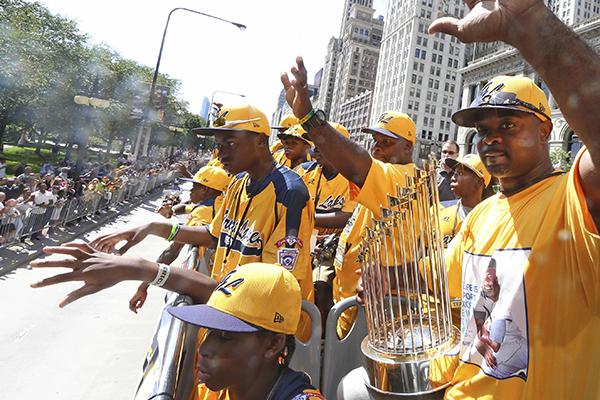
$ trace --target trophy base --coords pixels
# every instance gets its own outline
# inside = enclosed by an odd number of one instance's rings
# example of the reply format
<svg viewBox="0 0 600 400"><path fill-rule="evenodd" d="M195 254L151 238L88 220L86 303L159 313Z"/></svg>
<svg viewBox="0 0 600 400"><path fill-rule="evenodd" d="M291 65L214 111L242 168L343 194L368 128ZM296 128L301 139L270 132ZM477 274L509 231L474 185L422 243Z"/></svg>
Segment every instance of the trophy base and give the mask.
<svg viewBox="0 0 600 400"><path fill-rule="evenodd" d="M459 344L460 340L460 334L457 328L453 327L452 335L448 342L434 349L429 350L414 354L406 354L400 355L383 353L373 348L366 337L361 344L361 348L364 358L364 368L366 372L365 385L371 392L387 396L381 398L427 399L441 399L450 382L440 382L432 379L430 372L430 365L435 358L442 357Z"/></svg>

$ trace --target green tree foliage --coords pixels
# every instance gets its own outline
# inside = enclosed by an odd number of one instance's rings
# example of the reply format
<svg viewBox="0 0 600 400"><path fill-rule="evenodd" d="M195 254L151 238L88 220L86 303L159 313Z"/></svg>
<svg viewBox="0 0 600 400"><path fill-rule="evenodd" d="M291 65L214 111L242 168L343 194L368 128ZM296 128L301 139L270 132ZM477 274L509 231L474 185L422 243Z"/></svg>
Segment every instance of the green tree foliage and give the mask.
<svg viewBox="0 0 600 400"><path fill-rule="evenodd" d="M94 144L101 144L109 151L114 141L120 141L123 149L127 143L133 144L141 120L141 111L150 100L150 83L154 69L123 58L109 47L90 45L88 37L80 32L75 22L53 14L39 3L30 3L23 0L0 0L0 106L0 152L3 145L6 132L20 132L22 137L42 143L47 138L70 146L76 143L80 149L79 154L83 157L90 138ZM170 87L170 95L164 118L174 123L183 115L189 114L186 103L177 99L180 82L160 73L158 84ZM104 110L74 103L73 98L78 95L110 100L110 106Z"/></svg>

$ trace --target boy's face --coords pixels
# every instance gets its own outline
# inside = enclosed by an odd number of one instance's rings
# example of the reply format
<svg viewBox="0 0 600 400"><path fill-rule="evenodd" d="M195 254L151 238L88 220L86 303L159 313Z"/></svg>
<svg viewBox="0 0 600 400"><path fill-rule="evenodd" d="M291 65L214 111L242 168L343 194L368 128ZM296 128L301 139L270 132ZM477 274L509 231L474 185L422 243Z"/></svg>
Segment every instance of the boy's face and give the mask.
<svg viewBox="0 0 600 400"><path fill-rule="evenodd" d="M294 137L286 135L280 135L280 139L284 147L284 152L286 157L291 160L305 159L311 146L307 142L301 139Z"/></svg>
<svg viewBox="0 0 600 400"><path fill-rule="evenodd" d="M463 165L458 165L454 170L454 174L452 175L450 187L452 191L456 197L461 198L477 192L482 185L481 180L474 172L467 168L462 166Z"/></svg>
<svg viewBox="0 0 600 400"><path fill-rule="evenodd" d="M237 386L250 387L254 378L256 371L260 371L265 363L273 363L276 356L272 350L273 344L272 338L277 335L266 332L236 333L213 330L208 330L206 337L199 349L199 358L198 362L199 380L205 384L211 391L217 391Z"/></svg>
<svg viewBox="0 0 600 400"><path fill-rule="evenodd" d="M198 203L203 201L207 199L210 189L206 186L199 183L194 182L193 185L192 189L190 193L190 200L194 203Z"/></svg>
<svg viewBox="0 0 600 400"><path fill-rule="evenodd" d="M254 167L260 155L260 140L266 141L266 136L258 133L243 131L236 132L226 132L216 135L215 138L217 145L219 161L223 164L224 169L231 174L234 175L247 171Z"/></svg>

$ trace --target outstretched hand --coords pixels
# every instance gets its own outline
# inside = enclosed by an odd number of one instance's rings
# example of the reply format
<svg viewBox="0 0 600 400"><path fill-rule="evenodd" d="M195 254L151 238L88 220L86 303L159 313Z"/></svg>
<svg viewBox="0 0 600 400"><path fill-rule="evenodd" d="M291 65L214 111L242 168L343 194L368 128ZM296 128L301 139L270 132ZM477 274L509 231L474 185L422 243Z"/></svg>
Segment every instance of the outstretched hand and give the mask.
<svg viewBox="0 0 600 400"><path fill-rule="evenodd" d="M513 38L518 37L520 27L518 23L519 19L530 13L535 13L546 7L541 0L463 0L471 11L461 19L450 17L444 17L436 19L429 28L429 33L445 33L455 36L464 43L502 41L513 45Z"/></svg>
<svg viewBox="0 0 600 400"><path fill-rule="evenodd" d="M90 246L101 252L111 253L115 252L120 255L124 254L126 252L132 247L142 241L149 233L149 224L118 231L108 234L100 236L91 242ZM117 250L116 245L123 241L127 242Z"/></svg>
<svg viewBox="0 0 600 400"><path fill-rule="evenodd" d="M39 288L66 282L83 281L84 285L68 294L59 304L61 308L78 299L103 290L130 278L127 272L139 264L139 259L119 256L100 252L84 243L71 242L60 246L43 248L43 251L48 254L61 254L69 256L69 258L36 260L30 264L32 268L53 268L64 267L72 269L72 272L61 273L31 284L31 288Z"/></svg>
<svg viewBox="0 0 600 400"><path fill-rule="evenodd" d="M286 72L281 74L281 81L284 87L287 102L296 117L302 118L308 114L313 108L309 98L307 79L307 72L302 57L298 56L296 59L296 66L291 68L291 72L294 77L295 78L291 80Z"/></svg>

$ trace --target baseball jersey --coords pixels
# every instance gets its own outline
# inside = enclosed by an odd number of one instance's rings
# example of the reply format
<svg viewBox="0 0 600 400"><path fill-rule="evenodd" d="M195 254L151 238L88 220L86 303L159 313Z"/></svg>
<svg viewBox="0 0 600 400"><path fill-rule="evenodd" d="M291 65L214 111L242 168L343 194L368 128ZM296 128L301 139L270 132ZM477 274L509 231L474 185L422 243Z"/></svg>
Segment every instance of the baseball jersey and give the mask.
<svg viewBox="0 0 600 400"><path fill-rule="evenodd" d="M224 197L223 203L212 222L209 229L211 235L217 239L212 277L217 281L221 281L225 275L237 267L252 262L260 262L280 264L291 272L297 279L301 288L303 298L312 301L313 292L310 251L310 238L314 224L314 211L305 185L296 173L285 167L276 165L270 174L260 181L250 184L248 173L242 173L233 179ZM287 245L286 238L295 238L296 244ZM302 329L306 329L304 317L301 321Z"/></svg>
<svg viewBox="0 0 600 400"><path fill-rule="evenodd" d="M221 194L215 198L206 200L195 205L187 206L186 207L185 211L187 215L185 225L190 226L209 226L221 205L223 201L223 195ZM206 249L203 247L198 247L198 256L203 257Z"/></svg>
<svg viewBox="0 0 600 400"><path fill-rule="evenodd" d="M446 399L600 399L600 339L600 237L586 203L577 168L585 148L579 154L571 171L566 174L558 172L513 195L498 194L486 200L473 209L448 249L446 260L451 296L462 296L460 348L456 350L454 367L439 371L432 370L432 376L451 376L452 385L446 392ZM478 311L484 298L493 299L485 304L486 314Z"/></svg>
<svg viewBox="0 0 600 400"><path fill-rule="evenodd" d="M333 283L333 298L336 303L345 298L356 295L356 288L360 275L361 266L357 259L360 249L359 245L364 237L366 227L370 226L373 218L381 218L381 206L388 207L388 195L396 196L397 188L406 186L406 176L414 176L414 163L402 165L386 163L373 159L369 172L362 188L350 182L350 198L359 203L340 235L334 262L336 273ZM344 337L353 324L356 311L352 309L343 313L338 322L338 337Z"/></svg>
<svg viewBox="0 0 600 400"><path fill-rule="evenodd" d="M338 173L332 176L328 177L323 174L322 168L316 161L311 161L300 164L295 171L301 176L307 187L311 198L315 206L315 214L336 212L339 211L352 213L356 205L355 201L350 200L349 185L348 180ZM341 230L332 228L319 228L319 235L337 233Z"/></svg>
<svg viewBox="0 0 600 400"><path fill-rule="evenodd" d="M310 384L310 379L305 373L292 370L292 369L285 367L270 394L268 400L325 400L324 396ZM215 392L209 390L204 384L197 385L197 392L194 400L229 400L230 398L226 390Z"/></svg>

